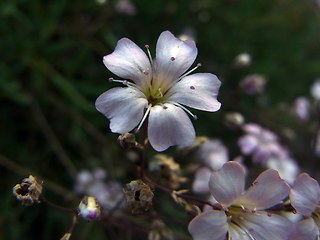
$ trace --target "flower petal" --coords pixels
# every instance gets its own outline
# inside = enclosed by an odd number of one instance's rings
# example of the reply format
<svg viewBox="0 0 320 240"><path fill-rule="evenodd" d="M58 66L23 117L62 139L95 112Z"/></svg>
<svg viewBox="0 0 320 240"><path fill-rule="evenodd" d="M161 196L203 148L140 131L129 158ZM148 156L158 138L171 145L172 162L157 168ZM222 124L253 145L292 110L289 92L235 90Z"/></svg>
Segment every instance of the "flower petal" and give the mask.
<svg viewBox="0 0 320 240"><path fill-rule="evenodd" d="M166 103L168 104L153 106L150 111L148 129L148 136L151 146L157 151L164 151L169 147L174 145L187 146L191 145L195 139L195 132L192 124L187 114L179 107Z"/></svg>
<svg viewBox="0 0 320 240"><path fill-rule="evenodd" d="M197 109L211 112L216 111L220 109L221 103L217 101L217 97L218 93L221 83L218 78L214 75L210 73L197 73L192 75L187 76L182 79L173 86L168 93L169 99L172 101Z"/></svg>
<svg viewBox="0 0 320 240"><path fill-rule="evenodd" d="M293 187L290 192L290 198L292 206L301 214L305 216L311 216L312 214L315 210L319 202L320 198L320 188L318 182L307 174L308 173L301 173L297 178L295 182Z"/></svg>
<svg viewBox="0 0 320 240"><path fill-rule="evenodd" d="M123 38L119 40L115 49L111 54L104 56L103 61L106 67L113 73L121 78L133 80L142 90L146 87L148 82L151 81L152 75L152 70L150 62L147 56L144 51L128 38Z"/></svg>
<svg viewBox="0 0 320 240"><path fill-rule="evenodd" d="M313 240L319 239L316 237L319 235L319 231L318 227L315 222L312 218L308 218L296 223L295 223L294 227L290 235L290 240L304 240L308 239Z"/></svg>
<svg viewBox="0 0 320 240"><path fill-rule="evenodd" d="M203 167L199 169L198 169L195 175L195 178L192 187L193 192L200 194L203 193L208 193L209 191L209 182L211 174L212 171L208 168L207 167Z"/></svg>
<svg viewBox="0 0 320 240"><path fill-rule="evenodd" d="M232 221L229 225L229 238L227 239L236 240L252 240L252 238L247 234L245 230L240 228L240 227L235 224L233 224Z"/></svg>
<svg viewBox="0 0 320 240"><path fill-rule="evenodd" d="M282 179L280 177L277 171L272 169L269 169L260 174L258 178L254 181L253 185L249 188L245 194L239 198L236 202L241 204L247 208L252 209L260 210L269 208L277 204L281 203L284 198L288 196L290 188L286 182Z"/></svg>
<svg viewBox="0 0 320 240"><path fill-rule="evenodd" d="M231 205L236 198L241 195L244 190L245 178L245 170L242 165L236 162L228 162L219 170L213 172L210 179L209 184L210 191L214 198L225 207Z"/></svg>
<svg viewBox="0 0 320 240"><path fill-rule="evenodd" d="M248 134L246 135L245 135L238 140L238 144L240 148L242 153L246 155L251 154L257 147L259 143L258 139L254 136Z"/></svg>
<svg viewBox="0 0 320 240"><path fill-rule="evenodd" d="M221 240L225 239L227 234L228 228L227 219L225 214L224 211L220 211L212 210L211 211L207 211L199 215L192 220L189 224L188 229L194 240Z"/></svg>
<svg viewBox="0 0 320 240"><path fill-rule="evenodd" d="M253 237L250 239L265 240L287 240L289 233L292 228L293 223L292 225L291 221L284 217L274 214L271 215L266 212L258 212L254 213L247 212L249 213L242 214L243 220L239 223L248 230L248 232Z"/></svg>
<svg viewBox="0 0 320 240"><path fill-rule="evenodd" d="M134 88L128 87L120 88L122 87L116 87L118 88L113 88L102 94L98 97L95 104L97 110L106 116L110 121L110 128L112 132L122 134L131 131L134 127L138 125L142 118L144 113L144 109L147 107L148 103L143 93L138 90Z"/></svg>
<svg viewBox="0 0 320 240"><path fill-rule="evenodd" d="M172 33L168 31L163 31L159 37L156 48L156 69L157 77L156 75L157 82L155 87L157 88L161 87L164 93L172 83L172 81L176 80L187 70L188 70L195 60L197 55L197 49L195 45L194 41L183 41L175 37Z"/></svg>

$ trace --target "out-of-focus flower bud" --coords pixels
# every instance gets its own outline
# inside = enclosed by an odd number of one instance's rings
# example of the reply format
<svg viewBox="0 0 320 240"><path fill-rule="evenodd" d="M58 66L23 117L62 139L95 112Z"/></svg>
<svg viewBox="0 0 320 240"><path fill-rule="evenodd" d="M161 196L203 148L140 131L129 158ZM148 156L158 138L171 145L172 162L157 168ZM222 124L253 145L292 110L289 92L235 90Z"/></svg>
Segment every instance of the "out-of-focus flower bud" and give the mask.
<svg viewBox="0 0 320 240"><path fill-rule="evenodd" d="M99 218L101 213L100 206L96 198L91 196L85 196L81 201L78 207L78 214L86 220L90 221Z"/></svg>
<svg viewBox="0 0 320 240"><path fill-rule="evenodd" d="M144 147L137 142L136 143L135 135L131 133L124 133L118 137L118 141L122 148L124 148L126 150L134 148L144 149L142 148Z"/></svg>
<svg viewBox="0 0 320 240"><path fill-rule="evenodd" d="M318 78L318 80L317 78L313 84L312 83L311 89L311 93L312 97L316 99L317 100L319 100L320 98L320 78Z"/></svg>
<svg viewBox="0 0 320 240"><path fill-rule="evenodd" d="M137 10L136 9L135 5L129 0L117 0L116 2L115 9L117 12L122 14L131 16L135 15Z"/></svg>
<svg viewBox="0 0 320 240"><path fill-rule="evenodd" d="M173 158L163 154L156 154L151 160L149 164L149 170L157 173L160 183L168 186L173 189L178 188L181 183L186 182L185 178L181 177L181 171L180 166L179 164L175 162Z"/></svg>
<svg viewBox="0 0 320 240"><path fill-rule="evenodd" d="M310 112L310 104L309 100L305 97L298 97L295 101L293 107L293 112L295 116L299 121L304 122L309 120Z"/></svg>
<svg viewBox="0 0 320 240"><path fill-rule="evenodd" d="M242 53L238 55L237 55L234 60L234 66L237 68L243 68L248 67L251 63L252 59L250 54L246 53Z"/></svg>
<svg viewBox="0 0 320 240"><path fill-rule="evenodd" d="M244 91L246 93L249 95L253 95L258 93L262 93L264 90L264 89L266 82L266 78L263 76L259 74L251 74L253 75L249 75L246 77L240 82L240 86Z"/></svg>
<svg viewBox="0 0 320 240"><path fill-rule="evenodd" d="M151 230L148 234L148 240L160 240L161 238L161 237L160 233L156 230Z"/></svg>
<svg viewBox="0 0 320 240"><path fill-rule="evenodd" d="M132 181L128 184L126 186L123 190L126 198L127 204L127 208L133 213L137 213L141 212L141 209L144 209L146 212L152 205L152 200L154 195L149 185L148 185L141 180L136 180Z"/></svg>
<svg viewBox="0 0 320 240"><path fill-rule="evenodd" d="M13 193L23 206L31 206L35 203L39 203L40 201L39 199L42 192L42 181L38 181L36 178L31 175L27 178L23 179L21 184L18 184L13 187Z"/></svg>
<svg viewBox="0 0 320 240"><path fill-rule="evenodd" d="M245 119L244 119L243 115L237 112L230 112L225 115L225 123L228 127L232 129L236 129L241 128L241 127L244 123Z"/></svg>

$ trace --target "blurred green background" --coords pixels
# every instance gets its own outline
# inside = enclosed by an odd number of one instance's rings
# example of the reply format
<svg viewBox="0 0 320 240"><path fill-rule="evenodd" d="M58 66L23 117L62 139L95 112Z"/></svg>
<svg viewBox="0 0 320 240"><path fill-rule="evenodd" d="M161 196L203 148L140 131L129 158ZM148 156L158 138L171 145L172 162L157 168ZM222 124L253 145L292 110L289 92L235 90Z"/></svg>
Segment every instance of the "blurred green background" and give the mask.
<svg viewBox="0 0 320 240"><path fill-rule="evenodd" d="M240 152L235 143L239 134L226 129L222 122L224 113L228 111L240 111L248 121L259 122L275 130L290 128L302 135L306 142L285 140L290 147L298 146L295 154L303 161L310 156L308 146L312 131L308 125L299 125L282 107L290 105L298 95L308 96L311 84L320 74L320 21L320 7L315 1L287 0L264 1L248 0L183 0L127 1L123 0L45 1L10 0L0 2L0 48L1 52L0 77L1 114L0 119L0 176L5 188L1 192L0 239L40 239L49 240L60 239L70 226L72 218L69 214L41 205L26 208L21 206L11 193L12 187L31 172L45 180L45 195L53 201L67 207L76 206L78 199L73 193L75 177L78 170L99 167L107 169L111 179L115 179L124 184L137 177L134 166L124 159L121 148L116 143L117 135L110 132L107 120L94 107L95 99L103 92L117 84L107 82L112 74L103 66L102 57L112 52L118 40L123 37L128 37L142 47L149 43L153 57L157 38L162 31L169 30L176 35L189 34L195 39L199 52L197 62L203 63L198 72L211 72L217 74L223 83L218 97L222 104L222 110L214 114L196 112L200 119L194 122L197 134L221 138L230 149L232 157ZM113 234L124 239L145 239L146 235L136 235L135 231L128 230L120 235L121 227L110 233L112 227L102 223L87 223L83 221L76 228L72 239L115 239ZM257 73L267 76L268 82L263 96L249 96L239 93L239 83L246 74ZM243 70L232 68L235 56L244 52L252 55L252 64ZM165 203L167 216L187 219L182 209L176 209L169 197ZM178 230L188 239L187 229Z"/></svg>

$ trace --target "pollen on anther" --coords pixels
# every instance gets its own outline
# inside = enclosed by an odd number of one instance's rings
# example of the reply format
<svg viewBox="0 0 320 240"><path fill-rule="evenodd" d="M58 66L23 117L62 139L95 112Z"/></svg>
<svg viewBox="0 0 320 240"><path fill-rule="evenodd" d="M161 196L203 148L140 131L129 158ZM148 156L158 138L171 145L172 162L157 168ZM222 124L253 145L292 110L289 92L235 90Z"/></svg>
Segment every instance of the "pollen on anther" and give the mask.
<svg viewBox="0 0 320 240"><path fill-rule="evenodd" d="M144 71L143 70L144 75L148 75L149 73L150 72Z"/></svg>
<svg viewBox="0 0 320 240"><path fill-rule="evenodd" d="M115 79L111 77L107 80L110 82L111 82Z"/></svg>
<svg viewBox="0 0 320 240"><path fill-rule="evenodd" d="M190 86L191 91L192 90L195 90L195 87L194 86Z"/></svg>
<svg viewBox="0 0 320 240"><path fill-rule="evenodd" d="M193 115L193 119L196 120L199 118L195 115Z"/></svg>
<svg viewBox="0 0 320 240"><path fill-rule="evenodd" d="M163 106L164 111L165 110L169 108L167 106Z"/></svg>
<svg viewBox="0 0 320 240"><path fill-rule="evenodd" d="M123 83L123 85L128 85L128 81L126 80L124 80Z"/></svg>
<svg viewBox="0 0 320 240"><path fill-rule="evenodd" d="M271 214L271 213L268 212L267 215L269 217L273 216Z"/></svg>
<svg viewBox="0 0 320 240"><path fill-rule="evenodd" d="M171 57L170 60L173 61L175 60L175 57Z"/></svg>
<svg viewBox="0 0 320 240"><path fill-rule="evenodd" d="M202 66L202 64L200 63L198 63L197 66L198 67Z"/></svg>
<svg viewBox="0 0 320 240"><path fill-rule="evenodd" d="M257 181L256 181L252 184L257 185L260 183Z"/></svg>
<svg viewBox="0 0 320 240"><path fill-rule="evenodd" d="M144 47L148 49L149 47L149 45L144 45L146 46Z"/></svg>

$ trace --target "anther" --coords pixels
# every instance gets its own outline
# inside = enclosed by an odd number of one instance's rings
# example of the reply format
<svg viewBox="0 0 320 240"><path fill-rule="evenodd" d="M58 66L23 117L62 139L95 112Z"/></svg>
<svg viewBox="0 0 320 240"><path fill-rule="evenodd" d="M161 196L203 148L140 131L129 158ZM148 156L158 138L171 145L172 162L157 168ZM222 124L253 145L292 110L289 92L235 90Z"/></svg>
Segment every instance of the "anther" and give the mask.
<svg viewBox="0 0 320 240"><path fill-rule="evenodd" d="M192 90L195 90L195 87L194 86L190 86L191 91Z"/></svg>
<svg viewBox="0 0 320 240"><path fill-rule="evenodd" d="M193 119L196 120L199 118L195 115L193 115Z"/></svg>
<svg viewBox="0 0 320 240"><path fill-rule="evenodd" d="M252 184L257 185L260 183L257 181L256 181Z"/></svg>
<svg viewBox="0 0 320 240"><path fill-rule="evenodd" d="M175 60L175 57L171 57L170 60L173 61Z"/></svg>
<svg viewBox="0 0 320 240"><path fill-rule="evenodd" d="M150 73L147 71L143 71L144 74L147 75Z"/></svg>
<svg viewBox="0 0 320 240"><path fill-rule="evenodd" d="M198 62L197 67L201 67L202 65L203 64L199 63Z"/></svg>
<svg viewBox="0 0 320 240"><path fill-rule="evenodd" d="M108 80L109 82L113 82L114 78L110 77Z"/></svg>
<svg viewBox="0 0 320 240"><path fill-rule="evenodd" d="M269 217L273 216L271 214L271 213L268 212L267 215Z"/></svg>
<svg viewBox="0 0 320 240"><path fill-rule="evenodd" d="M164 111L165 110L169 108L167 106L163 106Z"/></svg>
<svg viewBox="0 0 320 240"><path fill-rule="evenodd" d="M145 48L149 49L149 45L145 45Z"/></svg>

